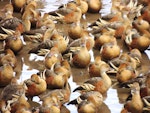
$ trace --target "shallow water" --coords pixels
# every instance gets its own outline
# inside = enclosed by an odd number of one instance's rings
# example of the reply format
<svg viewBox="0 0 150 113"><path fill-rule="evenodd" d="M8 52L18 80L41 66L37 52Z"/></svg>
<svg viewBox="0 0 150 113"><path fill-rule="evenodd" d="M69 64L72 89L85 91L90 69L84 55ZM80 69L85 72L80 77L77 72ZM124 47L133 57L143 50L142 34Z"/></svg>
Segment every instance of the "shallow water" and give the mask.
<svg viewBox="0 0 150 113"><path fill-rule="evenodd" d="M29 78L30 78L31 75L38 72L43 69L43 65L42 65L44 58L45 57L38 56L34 54L28 54L28 52L30 49L30 47L24 47L17 57L19 62L19 63L16 69L16 75L20 76L20 80L19 81L21 82ZM120 112L127 97L129 93L129 90L127 89L120 89L115 86L116 81L114 78L114 76L112 76L113 83L114 83L112 87L108 90L107 94L101 109L100 108L100 113L118 113ZM87 70L85 69L79 69L73 68L72 71L72 75L69 80L69 82L72 91L80 84L90 77L87 74ZM43 13L53 11L55 10L61 5L68 2L68 0L42 0L44 4L44 8L40 9ZM91 23L98 19L100 15L101 14L87 14L85 16L87 17L82 19L82 23L86 26L90 23ZM149 66L150 53L148 49L142 56L143 56L143 63L144 65L141 72L146 72L143 70L149 70L150 64ZM102 10L99 12L103 15L104 15L109 12L111 4L111 1L105 0L103 0L104 5L103 6ZM66 107L66 109L68 109L70 113L77 113L77 111L76 106L72 105L65 105ZM77 92L73 93L72 92L70 100L72 100L79 96L80 94ZM94 58L98 53L99 51L93 50L95 51L91 51L91 53L93 57L92 62ZM34 102L41 103L38 97L34 97L33 100ZM61 28L65 29L69 29L67 25L61 25ZM26 45L30 45L32 43L30 43ZM55 27L58 27L59 29L59 25ZM33 43L32 46L34 45Z"/></svg>

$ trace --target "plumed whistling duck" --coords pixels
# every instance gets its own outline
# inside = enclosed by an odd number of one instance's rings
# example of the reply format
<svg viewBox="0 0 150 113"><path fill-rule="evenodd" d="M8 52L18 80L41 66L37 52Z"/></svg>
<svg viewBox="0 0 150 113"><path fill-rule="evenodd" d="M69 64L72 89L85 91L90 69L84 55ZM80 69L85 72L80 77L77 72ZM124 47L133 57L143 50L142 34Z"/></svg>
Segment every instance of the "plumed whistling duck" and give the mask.
<svg viewBox="0 0 150 113"><path fill-rule="evenodd" d="M16 100L17 102L17 99L15 95L19 96L18 97L25 93L26 89L26 88L23 84L19 84L17 81L17 78L14 77L11 81L11 83L6 86L2 91L1 95L0 96L0 103L3 103L1 104L0 105L0 110L4 111L2 110L7 111L5 110L10 111L11 109L11 104L15 102Z"/></svg>
<svg viewBox="0 0 150 113"><path fill-rule="evenodd" d="M57 16L52 17L55 19L53 20L61 21L59 22L70 24L70 23L79 22L82 16L82 12L80 8L75 5L77 4L71 3L67 3L64 8L63 8L59 11L57 12L56 10L56 14Z"/></svg>
<svg viewBox="0 0 150 113"><path fill-rule="evenodd" d="M16 67L17 63L17 59L14 53L11 49L6 49L5 48L4 53L1 54L0 59L0 65L9 64L13 67L13 69Z"/></svg>
<svg viewBox="0 0 150 113"><path fill-rule="evenodd" d="M23 47L23 42L21 38L21 34L19 30L18 30L16 31L15 31L14 35L10 36L7 37L5 41L5 49L11 49L16 55L20 50L21 52L21 50Z"/></svg>
<svg viewBox="0 0 150 113"><path fill-rule="evenodd" d="M105 43L101 48L100 50L100 54L102 58L102 59L106 60L110 60L119 56L120 54L121 49L117 43L115 42L108 42L110 43Z"/></svg>
<svg viewBox="0 0 150 113"><path fill-rule="evenodd" d="M20 12L23 7L25 6L26 2L26 0L11 0L12 4L14 8L14 11L19 12Z"/></svg>
<svg viewBox="0 0 150 113"><path fill-rule="evenodd" d="M89 68L89 73L90 77L100 77L101 76L99 71L101 67L103 64L107 65L106 62L102 61L100 56L96 56L95 61L92 63L90 63ZM108 69L109 71L109 68Z"/></svg>
<svg viewBox="0 0 150 113"><path fill-rule="evenodd" d="M87 0L88 6L88 12L94 13L98 13L100 10L102 6L102 5L101 1L97 0Z"/></svg>
<svg viewBox="0 0 150 113"><path fill-rule="evenodd" d="M46 82L43 77L41 77L36 74L32 74L30 79L25 80L24 82L27 87L26 96L31 99L35 96L37 96L45 92L47 88L47 86Z"/></svg>
<svg viewBox="0 0 150 113"><path fill-rule="evenodd" d="M1 18L0 16L0 21L10 18L14 17L13 16L13 13L14 9L12 5L13 4L7 4L3 7L4 8L0 10L0 14Z"/></svg>
<svg viewBox="0 0 150 113"><path fill-rule="evenodd" d="M130 49L136 48L140 50L140 51L144 51L145 50L149 47L150 43L150 40L148 36L146 35L142 35L138 34L138 32L134 29L130 31L127 31L127 34L125 38L125 42L129 48Z"/></svg>
<svg viewBox="0 0 150 113"><path fill-rule="evenodd" d="M130 64L126 63L124 63L120 64L120 66L118 68L116 76L117 79L120 83L127 82L127 81L137 77L137 72L136 71Z"/></svg>
<svg viewBox="0 0 150 113"><path fill-rule="evenodd" d="M88 3L86 1L82 0L75 0L77 7L79 7L81 9L82 15L87 13L88 9Z"/></svg>
<svg viewBox="0 0 150 113"><path fill-rule="evenodd" d="M26 98L25 94L21 95L22 96L15 95L17 99L17 102L16 100L13 104L12 102L11 109L11 113L16 113L17 112L18 113L20 111L21 112L22 111L27 112L28 111L29 113L30 105Z"/></svg>
<svg viewBox="0 0 150 113"><path fill-rule="evenodd" d="M62 60L62 56L57 47L52 47L50 50L45 56L44 64L46 68L50 69L52 65Z"/></svg>
<svg viewBox="0 0 150 113"><path fill-rule="evenodd" d="M75 40L76 39L80 38L81 37L83 32L83 28L82 28L80 23L73 23L70 25L70 29L68 29L68 34L70 38Z"/></svg>
<svg viewBox="0 0 150 113"><path fill-rule="evenodd" d="M12 66L9 64L4 64L4 65L0 67L0 86L4 87L5 86L9 84L10 84L10 83L14 76L13 71L14 73Z"/></svg>
<svg viewBox="0 0 150 113"><path fill-rule="evenodd" d="M67 82L64 88L60 89L54 89L48 92L46 92L38 97L40 97L40 100L42 100L42 106L49 106L49 107L53 105L55 105L59 108L64 104L68 102L69 102L71 93L71 91L69 83Z"/></svg>
<svg viewBox="0 0 150 113"><path fill-rule="evenodd" d="M82 101L90 101L91 102L97 107L101 106L102 102L103 102L103 98L102 94L96 91L90 91L85 93L84 93L80 95L80 96L73 100L68 103L68 105L71 104L79 105Z"/></svg>
<svg viewBox="0 0 150 113"><path fill-rule="evenodd" d="M63 88L64 88L64 87L68 80L68 76L67 75L66 70L64 71L56 69L52 69L53 68L55 64L51 67L51 69L48 69L44 70L45 72L44 71L45 75L45 79L47 80L45 80L47 84L47 87L51 89L60 88L58 89Z"/></svg>
<svg viewBox="0 0 150 113"><path fill-rule="evenodd" d="M141 62L142 56L141 52L139 50L135 48L136 49L132 49L129 53L123 53L118 57L111 60L109 62L112 67L117 70L117 66L118 68L120 64L121 65L123 63L128 63L135 69L136 69L141 66Z"/></svg>
<svg viewBox="0 0 150 113"><path fill-rule="evenodd" d="M138 83L137 82L133 83L131 87L132 98L129 102L128 100L124 106L123 111L122 109L121 113L126 113L130 112L135 113L142 113L143 109L143 104L142 100L140 96L140 87Z"/></svg>
<svg viewBox="0 0 150 113"><path fill-rule="evenodd" d="M80 68L84 68L88 66L90 62L91 58L90 54L86 46L86 39L83 39L82 37L81 44L79 50L75 50L72 55L71 57L73 58L70 59L72 64L77 67Z"/></svg>
<svg viewBox="0 0 150 113"><path fill-rule="evenodd" d="M106 73L106 71L108 71L109 66L105 64L102 64L101 69L100 67L100 71L101 77L96 77L90 78L90 79L86 81L81 85L75 89L74 88L74 92L77 91L84 91L82 92L86 91L90 91L94 90L92 91L97 91L103 94L105 94L107 91L111 86L112 82L110 78Z"/></svg>
<svg viewBox="0 0 150 113"><path fill-rule="evenodd" d="M97 109L93 103L89 101L82 101L78 106L78 110L77 108L78 112L79 113L96 113L97 112L96 108Z"/></svg>

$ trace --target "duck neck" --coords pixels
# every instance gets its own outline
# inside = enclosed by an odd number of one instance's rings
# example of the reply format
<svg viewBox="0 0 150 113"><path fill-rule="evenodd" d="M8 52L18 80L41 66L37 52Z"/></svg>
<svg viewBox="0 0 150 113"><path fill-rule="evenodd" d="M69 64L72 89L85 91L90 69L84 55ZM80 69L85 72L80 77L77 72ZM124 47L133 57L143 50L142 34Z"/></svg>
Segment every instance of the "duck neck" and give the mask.
<svg viewBox="0 0 150 113"><path fill-rule="evenodd" d="M140 91L139 90L135 90L134 92L133 90L132 96L133 94L132 99L132 101L136 101L137 102L138 100L138 103L142 102L140 94Z"/></svg>
<svg viewBox="0 0 150 113"><path fill-rule="evenodd" d="M109 88L111 86L112 82L110 78L106 73L107 72L103 72L102 74L101 72L102 79L106 82L104 82L107 88Z"/></svg>

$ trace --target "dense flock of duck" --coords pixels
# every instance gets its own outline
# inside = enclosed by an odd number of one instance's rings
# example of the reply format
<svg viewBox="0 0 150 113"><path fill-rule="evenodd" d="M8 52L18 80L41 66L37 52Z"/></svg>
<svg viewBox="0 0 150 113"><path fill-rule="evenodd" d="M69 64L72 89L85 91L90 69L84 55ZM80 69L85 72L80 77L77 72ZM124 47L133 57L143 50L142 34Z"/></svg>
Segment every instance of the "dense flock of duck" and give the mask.
<svg viewBox="0 0 150 113"><path fill-rule="evenodd" d="M99 0L75 0L60 7L58 10L42 14L40 10L38 10L40 1L34 0L11 0L11 2L5 5L0 11L0 39L3 44L3 48L0 55L0 87L3 87L0 97L0 113L61 113L61 107L65 104L77 106L78 113L99 113L99 109L106 98L104 96L112 85L112 81L110 75L113 74L118 82L119 87L125 87L130 89L132 97L127 99L120 113L135 113L150 112L150 108L149 97L150 93L149 89L150 85L150 72L146 72L141 75L138 72L138 68L142 66L142 54L144 51L149 49L150 41L150 4L149 0L112 0L112 6L110 14L100 17L88 26L86 27L82 27L81 18L87 13L99 13L102 7L102 2ZM30 78L25 80L21 83L17 83L19 78L14 75L14 70L18 62L16 57L21 50L25 47L22 40L26 42L37 43L37 46L32 48L28 53L33 53L39 55L44 56L43 64L45 69L39 71L38 73L32 74ZM80 68L87 68L90 78L76 88L71 92L70 85L68 80L72 74L71 67ZM66 36L65 34L60 33L56 26L58 24L71 24ZM32 100L34 96L38 96L42 102L40 106L36 108L32 108L28 100ZM89 51L93 49L98 50L99 54L95 57L93 62L91 62L91 55ZM70 100L70 94L77 91L80 91L80 96L73 100ZM122 50L118 43L117 39L122 40L123 44L128 48L128 52ZM21 19L14 16L14 12L20 13ZM23 35L23 40L21 38Z"/></svg>

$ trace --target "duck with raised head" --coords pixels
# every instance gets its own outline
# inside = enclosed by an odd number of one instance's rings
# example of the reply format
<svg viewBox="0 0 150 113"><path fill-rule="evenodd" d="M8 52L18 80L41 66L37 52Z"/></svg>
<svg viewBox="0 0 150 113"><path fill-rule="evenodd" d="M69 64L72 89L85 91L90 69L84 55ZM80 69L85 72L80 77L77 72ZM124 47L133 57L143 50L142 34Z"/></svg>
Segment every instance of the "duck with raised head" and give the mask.
<svg viewBox="0 0 150 113"><path fill-rule="evenodd" d="M39 10L37 10L37 5L35 1L30 2L26 7L25 10L22 15L22 20L25 26L25 31L28 31L32 28L36 28L37 26L38 21L41 19L41 14Z"/></svg>
<svg viewBox="0 0 150 113"><path fill-rule="evenodd" d="M131 89L132 99L126 102L123 109L122 109L121 113L129 113L127 112L136 113L142 113L143 109L143 104L142 100L140 96L140 88L139 83L136 82L131 85Z"/></svg>
<svg viewBox="0 0 150 113"><path fill-rule="evenodd" d="M32 74L31 76L32 77L28 79L24 81L24 82L27 87L26 96L30 99L31 99L35 96L37 96L45 92L47 88L47 86L46 82L43 77L40 77L40 76L36 74Z"/></svg>
<svg viewBox="0 0 150 113"><path fill-rule="evenodd" d="M81 42L79 49L80 50L76 50L72 52L74 53L71 53L71 57L70 62L75 66L79 68L84 68L88 66L90 62L91 58L90 54L86 46L86 39L83 38L79 41L81 41L80 44ZM70 51L72 51L71 49Z"/></svg>
<svg viewBox="0 0 150 113"><path fill-rule="evenodd" d="M82 28L80 23L78 22L74 23L73 22L70 26L70 29L68 29L68 34L70 38L74 40L77 39L81 38L83 32L83 28Z"/></svg>
<svg viewBox="0 0 150 113"><path fill-rule="evenodd" d="M112 82L110 78L107 74L107 72L109 68L109 66L105 64L102 64L101 68L100 69L100 73L101 77L95 77L91 78L86 81L81 85L75 89L74 88L74 92L77 91L85 92L90 91L97 91L101 93L101 94L105 94L111 86L112 84Z"/></svg>

